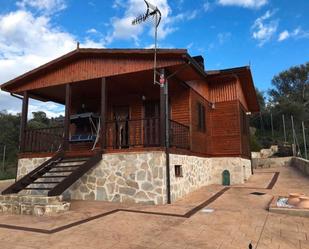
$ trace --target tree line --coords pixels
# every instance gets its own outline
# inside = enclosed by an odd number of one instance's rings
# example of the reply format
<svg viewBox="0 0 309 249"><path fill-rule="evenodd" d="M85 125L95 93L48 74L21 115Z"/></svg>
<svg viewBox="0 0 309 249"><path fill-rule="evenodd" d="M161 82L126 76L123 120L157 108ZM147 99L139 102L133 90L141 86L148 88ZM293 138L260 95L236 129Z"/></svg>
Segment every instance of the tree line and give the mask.
<svg viewBox="0 0 309 249"><path fill-rule="evenodd" d="M251 132L251 149L256 150L269 147L272 144L285 143L284 132L284 123L285 127L287 143L293 143L292 117L294 122L294 127L296 138L301 150L304 146L302 130L302 123L303 121L306 128L305 132L309 138L308 132L309 128L309 62L306 63L301 65L295 66L281 72L273 77L271 84L271 88L267 91L261 91L257 89L257 94L260 107L260 113L257 113L251 116L250 120Z"/></svg>
<svg viewBox="0 0 309 249"><path fill-rule="evenodd" d="M0 112L0 179L14 177L16 173L17 161L17 157L19 149L19 143L20 127L21 115L8 113L5 109ZM39 111L37 112L32 112L32 117L27 124L27 128L32 129L41 128L45 128L57 126L62 122L63 118L62 116L55 118L48 118L45 112ZM3 156L5 156L3 166Z"/></svg>

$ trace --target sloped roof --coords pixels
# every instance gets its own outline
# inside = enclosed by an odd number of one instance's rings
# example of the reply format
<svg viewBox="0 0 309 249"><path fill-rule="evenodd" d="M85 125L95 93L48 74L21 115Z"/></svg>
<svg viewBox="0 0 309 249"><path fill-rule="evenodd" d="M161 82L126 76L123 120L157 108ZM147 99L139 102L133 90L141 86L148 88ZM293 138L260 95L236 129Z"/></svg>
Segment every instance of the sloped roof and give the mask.
<svg viewBox="0 0 309 249"><path fill-rule="evenodd" d="M217 70L207 70L206 73L209 77L216 77L220 76L221 77L233 75L237 75L240 79L241 86L245 96L250 111L253 112L259 112L259 104L257 98L256 91L255 89L251 71L250 66L245 66L241 67L238 67L225 69Z"/></svg>
<svg viewBox="0 0 309 249"><path fill-rule="evenodd" d="M154 54L154 49L103 49L83 48L79 48L72 51L39 67L32 70L1 85L1 89L9 92L12 88L14 86L22 84L36 76L46 73L46 71L65 64L74 60L85 57L90 56L104 56L117 58L117 56L128 56L134 58L152 58ZM196 71L203 76L206 76L206 74L201 66L188 54L186 49L157 49L157 55L163 57L165 59L169 59L173 58L181 60L184 62L185 60L189 61Z"/></svg>

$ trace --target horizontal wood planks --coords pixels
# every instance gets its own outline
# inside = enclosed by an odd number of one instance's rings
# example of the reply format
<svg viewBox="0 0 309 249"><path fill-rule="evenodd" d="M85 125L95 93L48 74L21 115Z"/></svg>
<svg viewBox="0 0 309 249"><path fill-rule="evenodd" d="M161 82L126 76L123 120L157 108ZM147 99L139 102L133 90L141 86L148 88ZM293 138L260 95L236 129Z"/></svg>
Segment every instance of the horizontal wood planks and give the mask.
<svg viewBox="0 0 309 249"><path fill-rule="evenodd" d="M215 109L210 111L210 126L209 143L210 141L209 152L210 154L219 155L231 154L240 155L241 153L240 148L241 144L240 135L240 126L238 106L238 101L230 101L226 102L219 102L215 104Z"/></svg>
<svg viewBox="0 0 309 249"><path fill-rule="evenodd" d="M210 141L208 138L209 126L210 126L209 113L209 106L207 100L193 90L191 90L190 93L190 114L191 122L190 120L191 125L190 129L191 133L191 150L196 153L208 153L208 145ZM198 129L198 105L200 102L203 106L204 104L206 114L205 116L206 130L202 131Z"/></svg>
<svg viewBox="0 0 309 249"><path fill-rule="evenodd" d="M58 85L86 80L90 79L113 76L128 73L148 70L153 68L153 59L145 58L132 59L130 56L107 57L98 57L90 56L92 57L80 58L70 62L51 69L45 69L45 72L31 78L32 79L11 89L11 91L16 92ZM181 64L184 61L174 58L169 58L167 59L158 59L157 64L158 67L167 67L171 65Z"/></svg>
<svg viewBox="0 0 309 249"><path fill-rule="evenodd" d="M234 77L230 77L226 79L224 78L220 78L212 80L211 83L209 94L210 100L212 102L219 102L235 100L237 99L237 91L236 80Z"/></svg>

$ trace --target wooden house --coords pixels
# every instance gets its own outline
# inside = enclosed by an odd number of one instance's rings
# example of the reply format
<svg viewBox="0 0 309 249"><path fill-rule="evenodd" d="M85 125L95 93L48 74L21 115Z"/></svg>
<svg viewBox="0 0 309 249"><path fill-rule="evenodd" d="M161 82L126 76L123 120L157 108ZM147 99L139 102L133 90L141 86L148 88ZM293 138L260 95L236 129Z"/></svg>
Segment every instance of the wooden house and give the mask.
<svg viewBox="0 0 309 249"><path fill-rule="evenodd" d="M78 49L1 85L1 89L22 99L22 111L19 160L17 177L18 181L3 192L3 194L16 193L21 191L35 193L43 192L50 196L63 194L67 198L162 204L171 202L202 186L215 183L220 184L231 184L243 183L251 174L251 167L249 143L248 113L260 111L249 66L213 71L205 70L202 56L191 57L185 49L158 49L156 78L159 84L154 84L153 56L155 52L151 49ZM34 130L27 128L28 98L44 101L51 101L65 105L65 120L62 126Z"/></svg>

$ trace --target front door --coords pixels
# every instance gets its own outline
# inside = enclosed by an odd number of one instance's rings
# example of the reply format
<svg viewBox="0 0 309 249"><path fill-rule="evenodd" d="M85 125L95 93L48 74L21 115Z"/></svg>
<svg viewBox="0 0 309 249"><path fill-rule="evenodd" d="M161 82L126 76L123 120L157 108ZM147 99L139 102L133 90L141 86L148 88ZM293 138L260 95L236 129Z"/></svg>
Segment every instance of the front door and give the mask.
<svg viewBox="0 0 309 249"><path fill-rule="evenodd" d="M115 122L115 128L114 147L119 148L125 148L129 147L129 129L128 125L129 117L129 107L127 106L119 106L113 108L113 114Z"/></svg>
<svg viewBox="0 0 309 249"><path fill-rule="evenodd" d="M144 105L144 145L147 146L158 146L159 144L160 139L159 130L159 126L160 106L159 101L146 101Z"/></svg>

